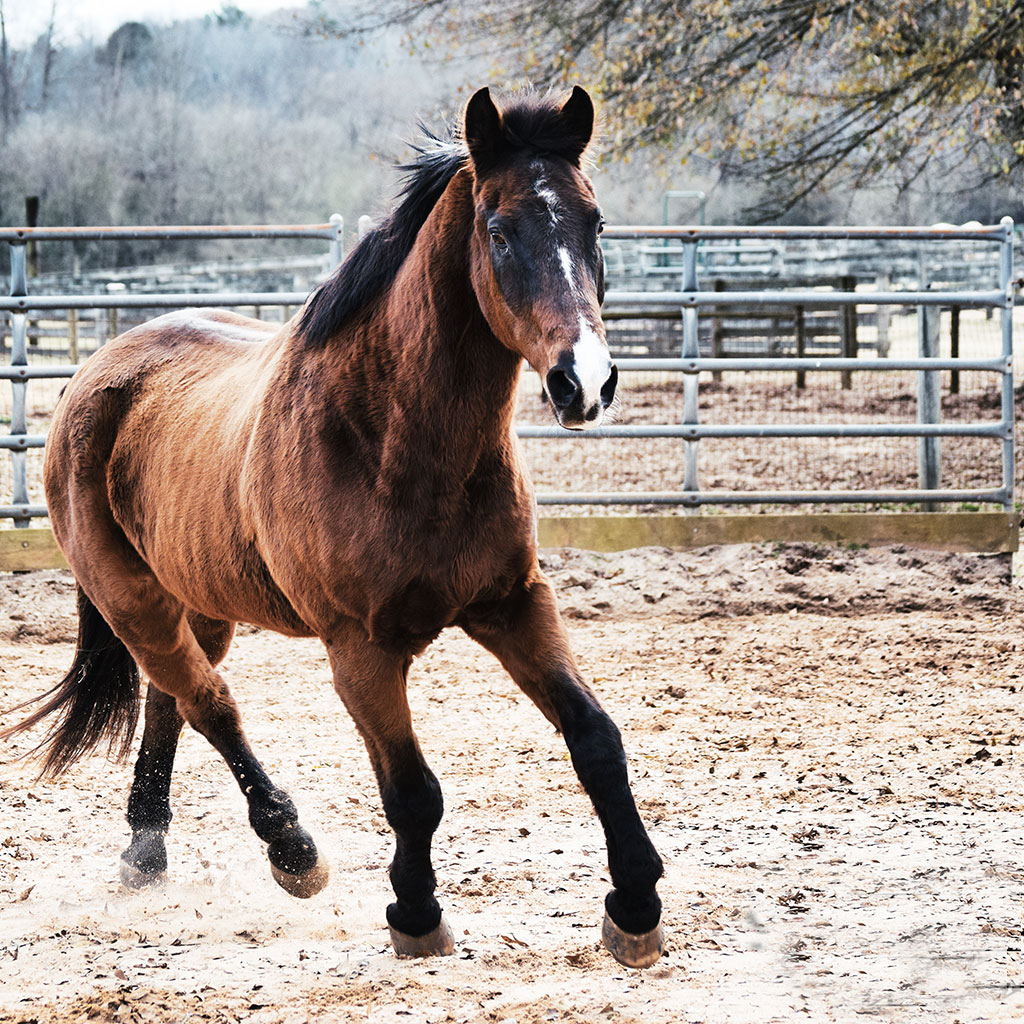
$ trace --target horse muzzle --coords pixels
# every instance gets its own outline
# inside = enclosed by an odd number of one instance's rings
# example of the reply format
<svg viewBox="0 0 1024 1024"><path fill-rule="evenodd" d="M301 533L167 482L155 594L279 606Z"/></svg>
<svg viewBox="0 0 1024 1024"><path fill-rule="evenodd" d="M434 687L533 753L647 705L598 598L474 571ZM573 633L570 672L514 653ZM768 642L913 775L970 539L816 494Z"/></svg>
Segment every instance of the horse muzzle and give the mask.
<svg viewBox="0 0 1024 1024"><path fill-rule="evenodd" d="M599 426L606 410L614 401L618 377L618 370L611 361L607 345L602 336L590 326L581 313L579 320L579 334L572 347L561 352L557 362L546 374L545 385L558 421L565 428L578 430L592 429Z"/></svg>
<svg viewBox="0 0 1024 1024"><path fill-rule="evenodd" d="M595 389L592 377L589 389L574 366L557 365L549 371L545 379L546 391L560 425L568 429L583 430L599 427L606 410L614 400L618 375L617 369L608 359L602 374L604 380Z"/></svg>

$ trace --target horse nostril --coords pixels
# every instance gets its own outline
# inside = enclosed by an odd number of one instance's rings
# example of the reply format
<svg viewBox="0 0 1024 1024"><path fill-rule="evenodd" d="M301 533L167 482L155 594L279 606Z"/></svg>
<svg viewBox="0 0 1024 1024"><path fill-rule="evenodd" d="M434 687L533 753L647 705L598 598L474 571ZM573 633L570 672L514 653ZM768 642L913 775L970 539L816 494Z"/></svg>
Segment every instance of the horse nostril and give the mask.
<svg viewBox="0 0 1024 1024"><path fill-rule="evenodd" d="M610 375L602 387L600 393L601 401L605 407L609 407L614 399L617 384L618 372L616 367L612 364Z"/></svg>
<svg viewBox="0 0 1024 1024"><path fill-rule="evenodd" d="M546 382L548 395L556 408L563 410L569 407L576 397L580 390L579 383L574 374L557 368L551 370L547 375Z"/></svg>

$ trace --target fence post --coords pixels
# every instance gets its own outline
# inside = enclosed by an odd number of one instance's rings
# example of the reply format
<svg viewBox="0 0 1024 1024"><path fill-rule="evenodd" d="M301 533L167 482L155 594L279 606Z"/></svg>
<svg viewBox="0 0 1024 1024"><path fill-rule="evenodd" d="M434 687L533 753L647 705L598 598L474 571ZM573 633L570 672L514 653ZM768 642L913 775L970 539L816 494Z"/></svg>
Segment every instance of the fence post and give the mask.
<svg viewBox="0 0 1024 1024"><path fill-rule="evenodd" d="M857 333L857 312L856 305L844 305L841 309L841 353L843 358L856 358L858 354ZM843 291L855 291L857 278L853 276L843 276L840 280L840 286ZM850 390L852 386L852 371L844 370L841 374L841 389Z"/></svg>
<svg viewBox="0 0 1024 1024"><path fill-rule="evenodd" d="M78 329L79 321L78 310L73 308L68 310L68 337L69 359L71 363L77 364L79 360Z"/></svg>
<svg viewBox="0 0 1024 1024"><path fill-rule="evenodd" d="M890 347L890 329L892 314L892 308L889 304L876 305L876 352L879 358L884 358L888 356ZM891 276L887 271L876 275L876 291L888 293L892 286Z"/></svg>
<svg viewBox="0 0 1024 1024"><path fill-rule="evenodd" d="M918 397L917 422L923 424L938 424L941 419L939 372L932 370L918 372ZM921 489L938 489L941 484L941 450L939 437L920 437L919 442L919 482ZM918 317L918 355L923 358L937 358L939 354L939 337L940 307L931 305L917 307ZM921 507L926 511L936 511L938 507L935 502L924 502Z"/></svg>
<svg viewBox="0 0 1024 1024"><path fill-rule="evenodd" d="M329 254L329 258L333 267L341 263L344 255L343 244L344 246L344 222L343 217L339 214L335 213L330 216L329 221L333 228L334 232L330 241Z"/></svg>
<svg viewBox="0 0 1024 1024"><path fill-rule="evenodd" d="M715 305L712 323L711 346L711 353L713 358L721 358L723 354L723 322L719 312L719 307ZM717 292L725 291L725 282L721 279L714 279L713 290ZM722 381L722 373L715 370L712 374L712 379L717 382Z"/></svg>
<svg viewBox="0 0 1024 1024"><path fill-rule="evenodd" d="M806 349L805 306L799 305L794 308L794 323L796 339L796 356L799 360L805 357ZM796 373L796 389L803 390L806 386L806 372L799 369Z"/></svg>
<svg viewBox="0 0 1024 1024"><path fill-rule="evenodd" d="M684 306L682 311L683 327L682 358L699 358L698 311L696 304ZM699 373L683 373L683 425L696 425L699 421L699 405L698 401ZM699 490L698 473L698 440L685 440L683 492L695 492ZM697 242L683 242L683 261L682 292L697 292ZM697 507L696 500L692 506L688 505L688 510L695 511Z"/></svg>
<svg viewBox="0 0 1024 1024"><path fill-rule="evenodd" d="M960 306L953 305L950 309L950 357L957 360L960 355ZM951 371L950 384L950 395L959 395L960 387L960 371L955 369Z"/></svg>
<svg viewBox="0 0 1024 1024"><path fill-rule="evenodd" d="M12 481L12 505L27 505L29 501L27 483L27 458L26 449L19 450L11 449ZM10 254L11 283L10 296L27 296L26 263L26 250L24 244L12 243L9 248ZM27 316L23 313L11 313L12 344L11 366L27 366ZM27 381L12 381L12 409L10 435L27 435L26 398ZM27 528L30 524L29 517L14 517L15 528Z"/></svg>
<svg viewBox="0 0 1024 1024"><path fill-rule="evenodd" d="M118 336L119 332L118 325L118 310L115 306L106 310L106 318L107 324L106 336L99 344L104 344ZM106 285L106 292L111 295L123 293L127 290L126 285L121 282L111 282Z"/></svg>
<svg viewBox="0 0 1024 1024"><path fill-rule="evenodd" d="M1003 374L1001 405L1001 420L1007 432L1003 440L1003 487L1004 491L1003 506L1005 512L1010 513L1014 507L1015 467L1014 440L1015 404L1013 369L1013 317L1014 309L1013 288L1014 264L1013 243L1013 220L1009 217L1002 217L1000 222L1004 235L1000 250L999 285L1005 296L1000 312L1002 343L1002 354L1006 362Z"/></svg>

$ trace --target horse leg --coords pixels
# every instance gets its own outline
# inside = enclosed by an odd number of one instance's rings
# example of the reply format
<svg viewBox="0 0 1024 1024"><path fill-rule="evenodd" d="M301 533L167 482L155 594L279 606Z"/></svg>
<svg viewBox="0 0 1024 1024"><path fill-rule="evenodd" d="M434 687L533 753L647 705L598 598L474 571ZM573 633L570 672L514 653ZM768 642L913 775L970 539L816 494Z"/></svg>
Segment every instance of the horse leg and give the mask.
<svg viewBox="0 0 1024 1024"><path fill-rule="evenodd" d="M172 818L169 800L169 789L177 745L184 722L173 697L152 685L147 690L144 731L127 808L127 819L132 830L131 845L121 854L120 875L122 883L129 888L139 888L164 879L167 867L165 837ZM226 654L234 632L234 623L215 620L193 613L189 618L189 625L212 667L217 665Z"/></svg>
<svg viewBox="0 0 1024 1024"><path fill-rule="evenodd" d="M306 898L322 890L329 873L308 833L299 825L297 812L287 793L275 786L255 757L242 730L238 709L223 678L214 670L187 619L182 604L162 588L150 571L136 561L135 565L122 563L116 600L103 600L107 595L93 588L92 600L150 681L150 685L175 699L178 713L222 755L248 802L250 825L266 844L273 877L289 894Z"/></svg>
<svg viewBox="0 0 1024 1024"><path fill-rule="evenodd" d="M573 658L550 584L539 572L519 586L502 602L471 610L459 622L468 634L497 656L516 682L563 735L577 774L592 803L605 832L613 891L607 896L603 940L618 961L630 967L648 966L658 960L662 948L661 903L654 886L662 873L662 862L649 839L640 818L629 785L625 758L619 731L583 681Z"/></svg>
<svg viewBox="0 0 1024 1024"><path fill-rule="evenodd" d="M354 630L328 645L336 690L348 710L365 743L377 780L387 821L396 835L396 849L389 873L396 901L388 906L386 916L394 949L399 957L447 955L454 951L454 940L434 894L436 880L431 861L431 840L444 812L440 785L424 759L413 730L406 692L406 680L411 658L385 652Z"/></svg>

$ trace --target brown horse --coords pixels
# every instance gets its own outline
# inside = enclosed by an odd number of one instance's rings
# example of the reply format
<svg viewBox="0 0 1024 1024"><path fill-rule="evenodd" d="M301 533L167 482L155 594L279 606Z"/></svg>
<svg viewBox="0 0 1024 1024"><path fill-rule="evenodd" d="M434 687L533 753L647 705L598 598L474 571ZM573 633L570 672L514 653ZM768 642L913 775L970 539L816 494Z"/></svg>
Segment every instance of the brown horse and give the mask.
<svg viewBox="0 0 1024 1024"><path fill-rule="evenodd" d="M494 655L564 737L577 773L605 830L613 889L606 899L604 941L623 964L653 964L661 950L660 902L654 888L663 868L636 811L618 731L577 671L549 583L537 566L535 502L511 424L522 359L542 375L557 421L571 430L598 425L617 386L599 312L603 291L600 209L579 163L593 129L593 105L578 87L567 100L521 97L498 109L484 88L465 109L464 141L432 139L412 166L399 207L310 298L296 319L278 329L222 310L168 314L123 335L91 357L70 383L56 411L46 448L45 485L54 533L77 577L80 631L74 666L20 730L57 711L59 720L45 740L45 772L58 773L104 739L126 752L138 717L139 669L149 678L144 731L127 813L133 839L122 857L122 880L135 887L165 873L170 779L178 736L186 721L224 757L248 801L250 825L267 847L273 877L291 894L310 897L325 885L328 873L287 794L273 784L247 744L235 702L215 667L227 651L236 622L252 623L293 636L318 636L327 648L336 689L365 741L397 847L389 873L396 897L386 914L399 955L448 954L454 946L436 899L430 840L442 816L442 794L414 736L405 689L410 662L446 627L457 625Z"/></svg>

